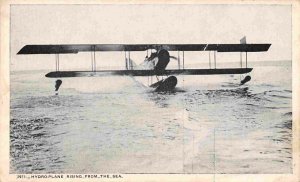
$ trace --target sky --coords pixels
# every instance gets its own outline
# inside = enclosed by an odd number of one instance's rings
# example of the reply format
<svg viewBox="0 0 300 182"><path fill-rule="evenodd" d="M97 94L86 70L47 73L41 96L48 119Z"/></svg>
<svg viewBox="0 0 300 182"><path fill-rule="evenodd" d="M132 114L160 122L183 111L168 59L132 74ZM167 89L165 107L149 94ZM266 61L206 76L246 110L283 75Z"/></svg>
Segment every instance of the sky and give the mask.
<svg viewBox="0 0 300 182"><path fill-rule="evenodd" d="M154 44L204 44L208 43L227 44L238 43L243 36L247 36L247 43L272 43L268 52L256 53L248 53L248 61L268 61L291 60L292 42L291 6L287 5L158 5L11 5L11 27L10 32L11 62L10 66L11 70L18 70L55 69L55 55L17 55L18 50L28 44ZM91 69L91 53L80 53L60 56L60 70ZM124 52L102 53L97 52L96 57L98 69L105 68L124 68ZM208 62L208 52L185 52L185 63L190 65ZM217 53L217 62L239 62L241 53ZM141 63L144 59L146 52L131 52L131 58L137 63ZM177 52L171 52L171 55L177 56Z"/></svg>

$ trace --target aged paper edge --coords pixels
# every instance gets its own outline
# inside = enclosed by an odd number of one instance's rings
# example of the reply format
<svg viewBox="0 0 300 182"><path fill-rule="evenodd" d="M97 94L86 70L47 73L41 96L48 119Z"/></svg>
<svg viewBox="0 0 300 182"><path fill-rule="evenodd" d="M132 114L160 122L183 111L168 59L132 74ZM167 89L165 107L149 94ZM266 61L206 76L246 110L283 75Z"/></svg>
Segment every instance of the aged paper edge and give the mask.
<svg viewBox="0 0 300 182"><path fill-rule="evenodd" d="M9 174L9 128L10 88L9 66L10 54L9 50L10 24L10 5L17 4L266 4L291 5L292 9L292 70L293 74L292 79L293 94L292 92L293 118L293 174L209 174L126 174L120 179L85 179L83 181L158 181L216 181L220 182L231 181L259 181L263 182L296 181L300 181L299 172L299 151L300 147L299 143L300 139L299 131L300 105L300 99L299 95L300 91L299 75L300 67L300 14L300 0L256 0L252 1L230 0L213 0L215 1L203 0L199 1L193 0L176 1L158 0L159 1L149 0L140 1L134 0L114 1L104 0L100 1L92 0L88 1L80 0L68 0L63 1L53 0L45 0L41 1L37 0L4 0L0 0L1 10L1 19L0 40L1 44L0 55L0 104L1 102L0 114L0 182L13 181L82 181L83 179L41 179L17 180L15 174Z"/></svg>

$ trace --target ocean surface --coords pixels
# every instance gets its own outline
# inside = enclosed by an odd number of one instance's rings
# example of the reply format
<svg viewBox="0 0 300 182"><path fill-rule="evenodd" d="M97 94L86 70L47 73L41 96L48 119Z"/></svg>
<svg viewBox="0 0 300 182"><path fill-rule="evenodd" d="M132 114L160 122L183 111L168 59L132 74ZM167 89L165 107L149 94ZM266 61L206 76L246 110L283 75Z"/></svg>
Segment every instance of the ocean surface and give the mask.
<svg viewBox="0 0 300 182"><path fill-rule="evenodd" d="M58 95L55 95L54 88L55 79L44 78L47 71L12 71L10 77L11 84L10 153L10 173L211 173L292 173L292 72L291 61L282 62L278 64L254 65L254 69L251 73L252 80L243 86L238 85L241 79L241 75L191 76L178 76L178 88L172 93L156 93L147 87L152 78L114 76L91 78L62 78L63 82Z"/></svg>

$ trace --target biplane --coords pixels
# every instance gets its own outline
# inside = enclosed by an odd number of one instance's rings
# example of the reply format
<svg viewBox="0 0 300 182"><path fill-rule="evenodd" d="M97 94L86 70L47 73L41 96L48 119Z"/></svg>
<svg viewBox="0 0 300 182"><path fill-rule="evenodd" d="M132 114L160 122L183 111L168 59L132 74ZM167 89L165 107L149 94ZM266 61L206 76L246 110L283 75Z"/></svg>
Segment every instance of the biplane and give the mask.
<svg viewBox="0 0 300 182"><path fill-rule="evenodd" d="M174 89L177 84L177 78L173 75L205 75L228 74L245 74L251 72L253 68L249 68L247 64L247 52L262 52L267 51L272 44L247 44L244 36L240 44L85 44L51 45L26 45L16 54L55 54L56 66L56 70L48 73L44 76L51 78L76 77L85 77L98 76L113 75L136 76L156 76L157 81L149 86L152 87L157 91L166 91ZM59 54L76 54L80 52L91 52L91 57L92 69L89 71L59 71ZM125 68L121 70L96 70L96 59L95 52L99 52L110 51L123 51L125 54ZM216 52L236 52L245 53L245 66L238 68L217 68L216 63ZM209 52L209 69L186 69L185 66L184 53L187 51L205 51ZM146 51L147 53L144 62L145 67L138 67L134 65L130 57L130 51ZM178 62L178 69L166 69L171 59L176 59ZM243 84L251 80L251 78L248 74L240 83ZM178 56L177 58L170 55L169 51L178 51ZM56 84L56 92L63 81L57 79ZM212 64L211 57L211 52L213 52L214 64ZM159 79L159 76L165 76L166 78ZM148 53L150 49L150 56ZM181 58L179 55L181 51Z"/></svg>

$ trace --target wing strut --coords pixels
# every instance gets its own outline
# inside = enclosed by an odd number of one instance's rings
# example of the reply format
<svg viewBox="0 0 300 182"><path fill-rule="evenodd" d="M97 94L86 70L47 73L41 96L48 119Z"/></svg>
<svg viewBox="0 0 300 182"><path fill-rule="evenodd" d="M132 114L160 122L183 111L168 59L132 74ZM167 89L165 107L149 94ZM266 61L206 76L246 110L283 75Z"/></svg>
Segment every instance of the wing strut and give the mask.
<svg viewBox="0 0 300 182"><path fill-rule="evenodd" d="M125 66L126 71L128 68L126 56L126 51L124 51L124 54Z"/></svg>
<svg viewBox="0 0 300 182"><path fill-rule="evenodd" d="M180 56L179 51L177 51L178 55L178 69L180 69Z"/></svg>
<svg viewBox="0 0 300 182"><path fill-rule="evenodd" d="M214 51L214 66L216 70L216 51Z"/></svg>
<svg viewBox="0 0 300 182"><path fill-rule="evenodd" d="M95 45L93 46L93 50L94 64L94 71L96 72L97 69L96 62L95 47Z"/></svg>
<svg viewBox="0 0 300 182"><path fill-rule="evenodd" d="M93 72L94 68L94 64L93 57L93 53L91 51L91 69Z"/></svg>
<svg viewBox="0 0 300 182"><path fill-rule="evenodd" d="M240 52L240 65L242 69L242 52Z"/></svg>
<svg viewBox="0 0 300 182"><path fill-rule="evenodd" d="M247 51L246 53L246 69L247 67Z"/></svg>
<svg viewBox="0 0 300 182"><path fill-rule="evenodd" d="M209 67L211 70L211 56L210 52L212 51L208 51L209 55Z"/></svg>
<svg viewBox="0 0 300 182"><path fill-rule="evenodd" d="M132 61L131 63L130 56L130 51L129 51L125 51L125 63L126 70L132 70L133 68ZM128 54L128 57L127 59L127 55ZM126 52L129 52L127 53L126 55Z"/></svg>
<svg viewBox="0 0 300 182"><path fill-rule="evenodd" d="M183 70L184 68L184 50L183 52Z"/></svg>
<svg viewBox="0 0 300 182"><path fill-rule="evenodd" d="M91 63L92 71L96 72L96 60L95 49L95 45L92 45L91 48Z"/></svg>
<svg viewBox="0 0 300 182"><path fill-rule="evenodd" d="M55 54L56 67L56 71L59 71L59 54Z"/></svg>
<svg viewBox="0 0 300 182"><path fill-rule="evenodd" d="M130 58L130 51L128 51L128 57L129 55L128 59L130 66L131 71L133 68L132 62Z"/></svg>

